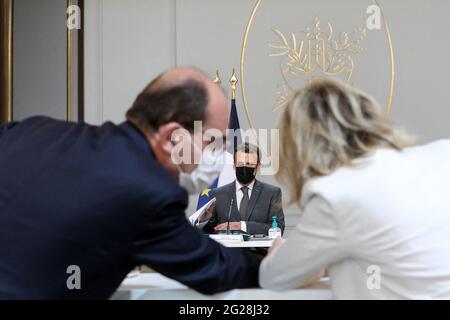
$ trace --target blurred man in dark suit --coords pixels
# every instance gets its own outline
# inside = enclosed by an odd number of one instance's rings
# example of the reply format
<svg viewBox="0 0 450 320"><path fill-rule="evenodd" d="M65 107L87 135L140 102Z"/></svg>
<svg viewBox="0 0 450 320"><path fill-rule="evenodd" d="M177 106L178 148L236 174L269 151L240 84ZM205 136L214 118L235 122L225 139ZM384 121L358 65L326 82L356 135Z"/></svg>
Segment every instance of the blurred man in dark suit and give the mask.
<svg viewBox="0 0 450 320"><path fill-rule="evenodd" d="M200 72L192 69L174 69L161 75L145 88L127 114L127 121L118 126L111 123L98 127L85 124L68 123L43 117L37 117L0 126L0 299L71 299L110 298L130 270L139 265L145 265L200 292L210 294L234 288L256 286L259 261L240 251L226 249L199 232L189 224L184 212L188 201L187 193L178 185L179 172L191 173L197 165L188 161L175 164L172 157L175 146L172 135L176 130L185 129L192 135L194 130L194 121L203 121L203 129L216 128L225 134L228 122L226 101L221 89ZM80 283L74 286L72 282L76 275ZM192 149L204 149L205 143L196 146Z"/></svg>

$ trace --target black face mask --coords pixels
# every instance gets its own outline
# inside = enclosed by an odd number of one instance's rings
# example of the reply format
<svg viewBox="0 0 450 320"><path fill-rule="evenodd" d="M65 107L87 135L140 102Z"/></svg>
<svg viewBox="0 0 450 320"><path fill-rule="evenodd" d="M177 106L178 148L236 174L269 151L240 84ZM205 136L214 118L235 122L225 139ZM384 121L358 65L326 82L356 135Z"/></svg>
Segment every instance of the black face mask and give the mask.
<svg viewBox="0 0 450 320"><path fill-rule="evenodd" d="M246 185L252 182L255 178L255 172L256 168L246 167L237 167L236 170L236 177L239 182L244 185Z"/></svg>

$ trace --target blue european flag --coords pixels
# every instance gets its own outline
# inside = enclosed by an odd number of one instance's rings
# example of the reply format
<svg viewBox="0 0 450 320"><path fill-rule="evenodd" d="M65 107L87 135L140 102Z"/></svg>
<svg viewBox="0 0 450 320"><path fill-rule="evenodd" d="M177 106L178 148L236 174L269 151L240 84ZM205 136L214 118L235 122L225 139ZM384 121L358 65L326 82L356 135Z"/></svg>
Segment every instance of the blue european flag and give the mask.
<svg viewBox="0 0 450 320"><path fill-rule="evenodd" d="M197 210L201 208L209 202L211 198L210 195L212 190L216 189L218 184L219 177L217 177L211 186L207 189L203 190L198 199Z"/></svg>

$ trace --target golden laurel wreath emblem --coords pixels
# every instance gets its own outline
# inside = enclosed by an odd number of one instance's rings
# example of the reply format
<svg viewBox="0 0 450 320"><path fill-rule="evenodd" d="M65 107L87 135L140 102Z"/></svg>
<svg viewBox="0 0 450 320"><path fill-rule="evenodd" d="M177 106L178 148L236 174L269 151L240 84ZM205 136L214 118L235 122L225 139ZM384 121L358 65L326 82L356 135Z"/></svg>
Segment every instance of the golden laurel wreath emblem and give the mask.
<svg viewBox="0 0 450 320"><path fill-rule="evenodd" d="M326 76L342 76L344 80L350 82L356 66L354 57L363 51L362 44L366 36L367 30L363 27L355 28L351 33L341 32L336 36L330 22L329 21L323 29L319 18L315 17L311 26L309 26L302 32L304 36L300 41L295 33L291 33L290 36L286 36L279 29L272 29L279 42L275 44L269 43L269 47L277 51L270 54L270 57L280 58L280 72L284 83L278 85L277 93L277 106L271 110L275 112L287 104L289 96L295 86L292 82L295 80L302 79L309 81L317 77Z"/></svg>
<svg viewBox="0 0 450 320"><path fill-rule="evenodd" d="M362 53L366 39L369 35L369 30L362 27L357 27L351 32L336 32L330 22L324 23L317 17L312 20L312 24L299 33L284 33L278 29L272 28L274 37L268 40L269 59L278 59L279 69L281 76L279 81L275 85L274 107L270 108L273 114L287 104L295 88L301 87L307 82L317 77L333 76L352 83L355 71L359 73L357 56ZM255 0L254 6L249 17L243 36L240 65L240 84L243 107L250 127L254 132L256 127L253 118L247 94L247 76L246 63L251 49L248 43L253 34L253 27L263 0ZM381 30L385 33L386 45L385 52L389 62L385 68L389 68L390 79L385 83L379 85L385 85L388 95L386 106L386 116L390 115L393 102L395 78L395 55L389 25L382 9L377 0L368 0L368 5L376 6L381 14Z"/></svg>

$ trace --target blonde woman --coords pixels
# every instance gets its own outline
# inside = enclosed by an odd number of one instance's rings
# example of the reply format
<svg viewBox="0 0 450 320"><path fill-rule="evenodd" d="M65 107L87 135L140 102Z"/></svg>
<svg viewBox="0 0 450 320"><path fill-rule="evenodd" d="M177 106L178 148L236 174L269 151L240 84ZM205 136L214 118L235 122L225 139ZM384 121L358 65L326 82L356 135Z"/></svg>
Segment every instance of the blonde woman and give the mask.
<svg viewBox="0 0 450 320"><path fill-rule="evenodd" d="M335 80L317 80L297 92L280 118L280 160L282 164L277 178L289 188L292 197L291 202L299 205L302 215L299 224L284 243L277 241L260 268L260 284L263 288L285 290L301 287L328 266L334 297L338 299L450 299L450 140L443 140L415 148L413 139L393 126L373 99L364 93Z"/></svg>

